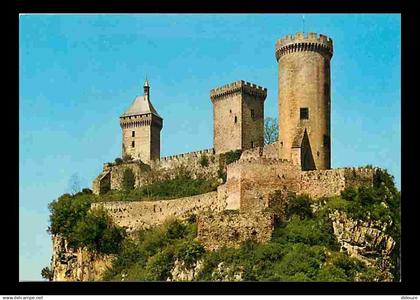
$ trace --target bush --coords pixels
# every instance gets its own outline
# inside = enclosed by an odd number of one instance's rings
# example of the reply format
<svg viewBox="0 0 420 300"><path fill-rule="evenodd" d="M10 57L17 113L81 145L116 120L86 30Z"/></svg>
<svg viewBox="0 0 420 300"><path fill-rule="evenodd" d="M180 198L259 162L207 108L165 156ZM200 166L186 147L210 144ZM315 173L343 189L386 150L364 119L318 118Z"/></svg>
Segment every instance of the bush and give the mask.
<svg viewBox="0 0 420 300"><path fill-rule="evenodd" d="M128 168L125 168L123 172L122 184L122 188L124 192L128 193L130 191L134 189L135 179L135 178L134 174L132 170Z"/></svg>
<svg viewBox="0 0 420 300"><path fill-rule="evenodd" d="M82 191L82 193L87 194L92 194L92 190L88 188L83 188Z"/></svg>
<svg viewBox="0 0 420 300"><path fill-rule="evenodd" d="M202 167L208 167L209 163L209 159L208 159L207 155L203 154L200 158L199 162Z"/></svg>
<svg viewBox="0 0 420 300"><path fill-rule="evenodd" d="M289 219L292 215L296 215L300 217L300 219L308 218L312 218L313 216L311 205L312 200L311 199L308 195L300 195L298 196L294 196L289 198L288 207L287 205L286 211L286 215Z"/></svg>
<svg viewBox="0 0 420 300"><path fill-rule="evenodd" d="M47 281L52 281L53 277L53 274L49 267L45 267L41 270L41 274L42 278L49 280Z"/></svg>
<svg viewBox="0 0 420 300"><path fill-rule="evenodd" d="M225 160L226 164L229 164L234 162L240 159L241 153L242 155L242 150L233 150L235 151L230 151L225 153Z"/></svg>
<svg viewBox="0 0 420 300"><path fill-rule="evenodd" d="M118 252L121 243L125 236L125 231L121 228L115 227L104 211L90 211L90 206L94 199L92 194L86 193L79 193L74 196L65 194L49 204L50 212L50 225L48 229L49 233L55 235L59 235L67 240L71 248L86 247L91 251L109 254Z"/></svg>
<svg viewBox="0 0 420 300"><path fill-rule="evenodd" d="M120 165L124 162L123 161L122 159L118 157L119 158L115 158L115 163L116 165Z"/></svg>
<svg viewBox="0 0 420 300"><path fill-rule="evenodd" d="M122 159L124 163L125 162L129 162L133 160L133 157L131 155L127 154L125 154Z"/></svg>
<svg viewBox="0 0 420 300"><path fill-rule="evenodd" d="M181 242L176 249L176 253L175 255L177 259L182 260L185 264L187 268L189 268L201 258L205 251L203 246L196 241L191 240L187 240L182 242Z"/></svg>

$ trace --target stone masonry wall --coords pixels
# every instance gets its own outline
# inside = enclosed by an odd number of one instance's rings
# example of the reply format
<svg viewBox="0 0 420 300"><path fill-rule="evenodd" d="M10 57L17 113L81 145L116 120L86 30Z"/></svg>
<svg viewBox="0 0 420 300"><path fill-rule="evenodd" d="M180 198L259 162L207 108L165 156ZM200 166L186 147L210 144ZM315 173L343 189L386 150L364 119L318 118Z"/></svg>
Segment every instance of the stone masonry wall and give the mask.
<svg viewBox="0 0 420 300"><path fill-rule="evenodd" d="M93 192L98 195L101 187L108 186L108 189L115 190L120 190L122 187L122 182L124 170L128 168L132 170L135 176L135 187L137 187L160 180L171 178L177 174L177 170L182 169L191 173L193 178L202 177L209 179L213 179L218 177L218 171L222 162L219 155L214 155L214 149L203 149L205 150L196 151L167 157L163 157L159 160L150 161L150 165L145 165L137 161L126 162L119 165L105 164L103 171L93 182ZM203 166L201 163L203 157L207 157L208 166ZM107 172L107 176L103 175Z"/></svg>
<svg viewBox="0 0 420 300"><path fill-rule="evenodd" d="M370 168L341 168L339 169L305 171L301 172L301 183L300 194L307 194L314 198L327 197L338 195L346 188L351 186L356 187L363 185L372 185L374 176L376 169Z"/></svg>
<svg viewBox="0 0 420 300"><path fill-rule="evenodd" d="M268 207L268 195L277 190L287 190L295 193L299 191L300 173L298 166L295 166L288 162L277 159L261 158L241 159L227 166L227 173L226 190L227 198L226 200L228 209L234 209L249 210L253 211L262 209Z"/></svg>
<svg viewBox="0 0 420 300"><path fill-rule="evenodd" d="M124 201L112 202L103 202L93 203L91 209L103 208L111 218L115 224L126 229L128 233L162 224L166 218L171 217L184 218L192 214L200 213L208 210L215 211L222 211L225 207L225 203L218 202L217 191L204 194L170 200L148 201L122 202Z"/></svg>
<svg viewBox="0 0 420 300"><path fill-rule="evenodd" d="M272 213L264 212L249 212L226 211L219 213L208 213L199 215L198 220L198 241L208 250L215 250L224 247L238 247L242 241L253 240L260 243L268 242L271 238L274 227L274 216Z"/></svg>
<svg viewBox="0 0 420 300"><path fill-rule="evenodd" d="M243 151L241 155L241 159L257 158L262 157L264 158L277 159L278 157L277 141L276 143L265 145L261 147L256 147L249 149Z"/></svg>

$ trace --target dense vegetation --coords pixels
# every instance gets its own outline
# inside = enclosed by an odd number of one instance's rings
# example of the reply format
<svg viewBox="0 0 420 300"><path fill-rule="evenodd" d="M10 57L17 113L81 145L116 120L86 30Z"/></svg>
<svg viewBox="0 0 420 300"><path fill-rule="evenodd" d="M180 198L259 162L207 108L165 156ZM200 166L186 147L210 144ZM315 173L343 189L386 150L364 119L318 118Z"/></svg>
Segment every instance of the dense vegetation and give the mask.
<svg viewBox="0 0 420 300"><path fill-rule="evenodd" d="M196 235L196 227L195 222L182 223L175 219L169 219L163 225L150 230L141 231L134 240L126 240L117 259L113 264L112 269L107 270L104 276L104 280L165 280L170 276L170 272L176 259L182 260L190 266L200 258L204 252L204 248L194 239Z"/></svg>
<svg viewBox="0 0 420 300"><path fill-rule="evenodd" d="M106 193L97 198L97 201L135 201L146 200L148 201L162 199L172 199L191 196L210 192L216 190L219 183L217 180L211 180L203 178L193 178L187 174L180 174L170 179L166 179L145 185L138 188L134 188L134 183L131 178L130 171L124 172L123 183L123 190L113 190Z"/></svg>
<svg viewBox="0 0 420 300"><path fill-rule="evenodd" d="M70 247L75 248L85 246L90 251L108 254L119 252L120 244L125 236L125 230L114 225L103 210L90 210L90 205L95 199L94 195L89 192L80 192L74 195L64 194L56 200L49 204L50 213L50 225L47 231L54 235L60 235L68 241Z"/></svg>

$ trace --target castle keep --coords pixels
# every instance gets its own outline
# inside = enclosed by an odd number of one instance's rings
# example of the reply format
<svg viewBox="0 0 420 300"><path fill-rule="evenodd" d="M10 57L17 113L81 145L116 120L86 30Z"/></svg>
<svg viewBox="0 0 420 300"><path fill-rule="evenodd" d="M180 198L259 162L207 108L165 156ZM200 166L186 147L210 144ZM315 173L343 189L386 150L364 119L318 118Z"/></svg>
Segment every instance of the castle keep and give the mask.
<svg viewBox="0 0 420 300"><path fill-rule="evenodd" d="M116 224L124 227L130 232L161 224L169 215L183 218L193 214L197 215L199 241L208 249L234 245L249 238L260 242L269 241L274 225L274 212L266 209L285 207L289 194L307 194L315 198L338 195L348 186L372 185L376 169L354 168L331 169L330 117L330 62L333 52L332 40L324 35L298 33L293 36L287 36L277 41L275 53L279 68L278 77L279 138L277 143L264 146L264 102L267 96L266 88L241 80L210 90L210 99L213 104L213 148L160 158L160 133L163 121L150 101L150 88L147 80L144 85L144 95L136 97L130 107L121 117L123 155L130 155L134 159L120 164L105 164L102 173L93 181L93 193L98 194L111 190L120 189L124 170L130 168L135 176L135 187L140 187L149 183L173 176L175 170L181 167L187 169L193 178L198 177L212 179L218 178L221 171L226 173L226 181L221 183L214 192L174 200L96 203L92 207L104 207ZM230 164L226 164L226 157L232 150L242 150L240 159ZM206 157L207 164L199 163Z"/></svg>
<svg viewBox="0 0 420 300"><path fill-rule="evenodd" d="M264 142L264 101L267 95L267 89L242 80L214 89L210 90L210 97L213 104L213 142L216 155L217 154L239 149L242 150L252 148L259 146L263 146Z"/></svg>

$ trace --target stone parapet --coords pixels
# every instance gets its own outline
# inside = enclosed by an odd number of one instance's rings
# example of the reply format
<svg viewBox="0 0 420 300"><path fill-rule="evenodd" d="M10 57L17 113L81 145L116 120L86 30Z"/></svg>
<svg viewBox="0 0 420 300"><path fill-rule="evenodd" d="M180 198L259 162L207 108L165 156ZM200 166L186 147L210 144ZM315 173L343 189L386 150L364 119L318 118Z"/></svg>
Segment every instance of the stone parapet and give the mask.
<svg viewBox="0 0 420 300"><path fill-rule="evenodd" d="M226 96L234 93L241 92L254 96L258 96L263 100L265 100L267 93L267 88L264 88L255 84L250 83L243 80L239 80L229 84L224 85L224 86L213 89L210 92L210 97L212 101L216 100L218 98Z"/></svg>
<svg viewBox="0 0 420 300"><path fill-rule="evenodd" d="M307 33L306 36L303 32L299 32L294 35L287 35L281 39L277 41L275 46L276 50L276 59L279 60L281 56L291 53L295 52L306 51L315 51L327 56L327 57L331 58L333 54L333 43L332 39L324 35L315 33Z"/></svg>

